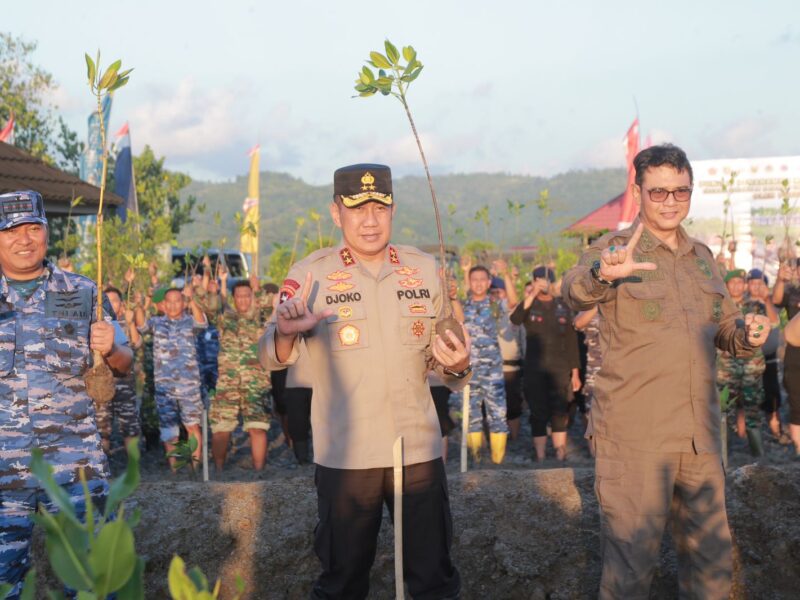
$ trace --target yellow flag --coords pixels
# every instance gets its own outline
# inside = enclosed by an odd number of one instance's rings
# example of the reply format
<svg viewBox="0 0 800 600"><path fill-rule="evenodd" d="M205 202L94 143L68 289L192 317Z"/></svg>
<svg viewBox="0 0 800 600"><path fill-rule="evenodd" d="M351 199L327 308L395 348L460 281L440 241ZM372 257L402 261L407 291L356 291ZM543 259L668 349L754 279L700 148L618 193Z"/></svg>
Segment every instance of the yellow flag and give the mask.
<svg viewBox="0 0 800 600"><path fill-rule="evenodd" d="M259 206L259 166L260 146L256 145L250 152L250 168L248 186L248 193L247 197L244 201L243 208L244 219L240 242L240 250L245 253L256 254L258 250Z"/></svg>

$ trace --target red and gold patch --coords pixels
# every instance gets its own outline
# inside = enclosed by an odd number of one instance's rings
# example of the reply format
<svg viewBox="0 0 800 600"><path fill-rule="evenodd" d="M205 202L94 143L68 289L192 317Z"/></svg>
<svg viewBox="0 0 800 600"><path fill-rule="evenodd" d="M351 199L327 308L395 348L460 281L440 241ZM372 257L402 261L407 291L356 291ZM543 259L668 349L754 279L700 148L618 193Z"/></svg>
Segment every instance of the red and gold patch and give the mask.
<svg viewBox="0 0 800 600"><path fill-rule="evenodd" d="M400 263L399 257L397 251L393 246L389 246L388 250L390 263L394 265L399 265Z"/></svg>
<svg viewBox="0 0 800 600"><path fill-rule="evenodd" d="M338 336L342 346L352 346L359 343L360 336L360 332L358 328L351 324L346 324L338 330Z"/></svg>
<svg viewBox="0 0 800 600"><path fill-rule="evenodd" d="M420 269L407 266L404 266L395 270L395 273L399 275L405 276L409 276L416 275Z"/></svg>
<svg viewBox="0 0 800 600"><path fill-rule="evenodd" d="M411 326L411 332L414 336L418 338L422 337L425 333L425 324L420 320L416 320Z"/></svg>
<svg viewBox="0 0 800 600"><path fill-rule="evenodd" d="M338 270L328 274L326 277L328 280L337 281L341 281L346 280L352 278L352 274L348 272L340 270Z"/></svg>
<svg viewBox="0 0 800 600"><path fill-rule="evenodd" d="M427 312L427 308L425 304L419 303L414 303L409 305L409 311L414 314L423 314Z"/></svg>
<svg viewBox="0 0 800 600"><path fill-rule="evenodd" d="M345 319L350 318L353 314L353 309L349 306L341 306L337 309L337 313L339 317Z"/></svg>
<svg viewBox="0 0 800 600"><path fill-rule="evenodd" d="M419 278L408 277L399 281L399 285L405 288L410 289L417 288L423 284L423 279Z"/></svg>
<svg viewBox="0 0 800 600"><path fill-rule="evenodd" d="M298 282L292 279L285 279L279 293L279 302L282 303L291 298L295 295L300 286Z"/></svg>
<svg viewBox="0 0 800 600"><path fill-rule="evenodd" d="M356 261L352 255L351 251L345 247L340 252L340 257L344 266L346 267L354 265Z"/></svg>
<svg viewBox="0 0 800 600"><path fill-rule="evenodd" d="M356 286L353 284L342 281L340 281L335 284L328 287L327 289L332 291L339 292L344 292L350 290Z"/></svg>

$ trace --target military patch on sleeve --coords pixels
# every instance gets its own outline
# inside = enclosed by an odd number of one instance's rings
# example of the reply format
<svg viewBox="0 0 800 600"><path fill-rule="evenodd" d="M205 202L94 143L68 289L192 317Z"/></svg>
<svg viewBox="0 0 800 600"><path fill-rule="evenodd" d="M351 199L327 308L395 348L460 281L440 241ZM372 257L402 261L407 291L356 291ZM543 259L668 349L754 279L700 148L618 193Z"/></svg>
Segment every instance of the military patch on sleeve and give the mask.
<svg viewBox="0 0 800 600"><path fill-rule="evenodd" d="M718 298L714 298L712 306L712 321L716 323L720 323L722 316L722 299Z"/></svg>
<svg viewBox="0 0 800 600"><path fill-rule="evenodd" d="M710 266L706 260L702 258L698 257L695 260L697 266L700 271L707 279L711 279L713 276Z"/></svg>
<svg viewBox="0 0 800 600"><path fill-rule="evenodd" d="M283 303L294 296L299 288L300 288L300 284L296 281L292 279L285 279L281 288L280 287L279 303Z"/></svg>
<svg viewBox="0 0 800 600"><path fill-rule="evenodd" d="M660 317L662 309L660 302L653 300L647 300L642 303L642 313L645 320L650 321L655 321Z"/></svg>
<svg viewBox="0 0 800 600"><path fill-rule="evenodd" d="M86 288L82 288L68 291L47 291L45 298L45 317L50 318L82 320L86 320L91 319L92 298L93 294L92 289Z"/></svg>

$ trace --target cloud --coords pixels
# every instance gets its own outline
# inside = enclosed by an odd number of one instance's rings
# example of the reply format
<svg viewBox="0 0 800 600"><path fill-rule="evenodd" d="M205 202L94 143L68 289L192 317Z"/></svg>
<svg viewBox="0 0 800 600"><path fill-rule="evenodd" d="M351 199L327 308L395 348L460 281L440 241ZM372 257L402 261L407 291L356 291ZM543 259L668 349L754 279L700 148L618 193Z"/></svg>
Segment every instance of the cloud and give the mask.
<svg viewBox="0 0 800 600"><path fill-rule="evenodd" d="M700 137L700 141L709 156L730 157L728 158L768 155L772 152L772 144L771 135L779 127L778 119L771 116L762 116L760 117L747 117L727 124Z"/></svg>
<svg viewBox="0 0 800 600"><path fill-rule="evenodd" d="M195 158L238 143L243 134L241 122L235 117L235 95L226 88L207 90L199 89L191 79L183 79L175 88L168 91L158 90L153 95L157 100L149 101L134 108L130 119L131 127L135 132L134 143L148 143L158 153L174 159Z"/></svg>
<svg viewBox="0 0 800 600"><path fill-rule="evenodd" d="M773 43L777 45L787 45L800 44L800 33L795 33L791 27L787 27L785 31L774 39Z"/></svg>

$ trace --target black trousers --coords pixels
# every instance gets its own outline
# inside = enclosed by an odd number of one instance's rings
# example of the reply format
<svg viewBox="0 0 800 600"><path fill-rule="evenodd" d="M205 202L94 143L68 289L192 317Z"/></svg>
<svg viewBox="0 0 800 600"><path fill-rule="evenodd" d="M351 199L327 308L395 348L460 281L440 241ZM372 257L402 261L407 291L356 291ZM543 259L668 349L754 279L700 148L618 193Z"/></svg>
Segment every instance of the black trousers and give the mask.
<svg viewBox="0 0 800 600"><path fill-rule="evenodd" d="M452 391L446 386L431 386L430 389L436 410L440 426L441 436L447 436L456 427L449 414L449 399Z"/></svg>
<svg viewBox="0 0 800 600"><path fill-rule="evenodd" d="M522 413L523 396L522 395L522 369L514 371L504 371L504 383L506 395L507 413L507 420L512 420L520 417Z"/></svg>
<svg viewBox="0 0 800 600"><path fill-rule="evenodd" d="M275 413L280 416L286 415L285 392L286 386L287 372L286 368L281 370L271 371L271 383L274 406Z"/></svg>
<svg viewBox="0 0 800 600"><path fill-rule="evenodd" d="M305 442L309 440L310 424L310 416L312 396L312 388L289 388L287 387L284 394L288 424L289 435L293 442Z"/></svg>
<svg viewBox="0 0 800 600"><path fill-rule="evenodd" d="M538 370L525 370L523 377L525 398L530 408L530 420L533 437L547 436L547 424L550 423L553 432L563 432L567 430L569 415L569 399L567 395L570 382L569 369Z"/></svg>
<svg viewBox="0 0 800 600"><path fill-rule="evenodd" d="M315 551L322 564L322 572L312 588L311 599L365 599L369 591L369 573L375 557L377 539L381 523L384 501L393 517L393 468L354 470L335 469L317 465L315 476L318 498L319 522L315 530ZM406 466L404 470L403 501L403 552L404 578L411 597L418 600L457 598L460 591L460 576L451 561L452 525L444 466L441 458L434 461Z"/></svg>

